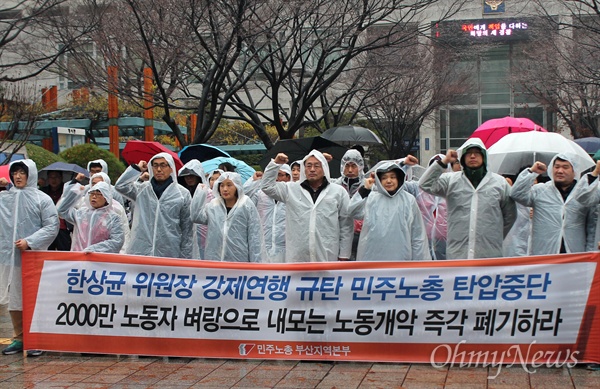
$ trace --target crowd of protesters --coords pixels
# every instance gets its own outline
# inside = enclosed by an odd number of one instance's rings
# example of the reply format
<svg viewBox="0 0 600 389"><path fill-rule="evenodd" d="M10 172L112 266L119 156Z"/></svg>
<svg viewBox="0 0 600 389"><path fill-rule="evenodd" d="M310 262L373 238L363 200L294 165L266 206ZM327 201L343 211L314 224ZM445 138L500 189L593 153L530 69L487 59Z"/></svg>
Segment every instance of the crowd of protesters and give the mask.
<svg viewBox="0 0 600 389"><path fill-rule="evenodd" d="M211 172L205 172L200 161L192 160L177 172L171 155L162 153L128 167L112 187L104 160L91 161L88 166L91 178L89 185L83 185L83 174L63 184L61 172L48 172L48 186L38 189L38 171L33 160L12 161L9 169L10 181L0 177L0 258L0 303L7 304L15 333L13 341L2 353L11 354L22 351L21 253L26 250L67 250L224 261L282 263L340 261L410 261L489 258L543 254L571 253L597 250L600 233L597 210L600 199L599 179L600 161L594 171L580 178L580 171L568 154L557 154L548 166L540 162L515 173L515 182L488 170L486 147L475 137L458 149L434 156L418 182L408 180L407 171L419 161L411 155L399 160L380 162L368 172L360 151L350 149L341 160L341 178L331 178L329 167L330 156L314 149L300 161L289 161L285 154L279 154L260 172L244 183L233 166L226 164Z"/></svg>

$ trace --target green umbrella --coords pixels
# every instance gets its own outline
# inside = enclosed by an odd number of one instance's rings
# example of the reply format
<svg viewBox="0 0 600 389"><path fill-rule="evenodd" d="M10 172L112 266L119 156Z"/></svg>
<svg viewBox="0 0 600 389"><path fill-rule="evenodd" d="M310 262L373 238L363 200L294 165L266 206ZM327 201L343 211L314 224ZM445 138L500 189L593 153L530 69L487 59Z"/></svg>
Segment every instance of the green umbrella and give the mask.
<svg viewBox="0 0 600 389"><path fill-rule="evenodd" d="M599 159L600 161L600 150L598 151L594 154L592 158L593 158L596 163Z"/></svg>

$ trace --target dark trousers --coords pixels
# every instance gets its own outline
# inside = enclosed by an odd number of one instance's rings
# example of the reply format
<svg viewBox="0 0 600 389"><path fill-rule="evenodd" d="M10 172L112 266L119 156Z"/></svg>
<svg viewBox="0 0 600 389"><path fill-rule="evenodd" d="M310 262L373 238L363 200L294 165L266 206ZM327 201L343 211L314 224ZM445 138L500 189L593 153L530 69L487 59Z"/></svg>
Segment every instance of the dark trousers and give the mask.
<svg viewBox="0 0 600 389"><path fill-rule="evenodd" d="M71 251L71 234L69 230L65 229L60 229L58 234L56 238L48 248L48 250L67 251Z"/></svg>

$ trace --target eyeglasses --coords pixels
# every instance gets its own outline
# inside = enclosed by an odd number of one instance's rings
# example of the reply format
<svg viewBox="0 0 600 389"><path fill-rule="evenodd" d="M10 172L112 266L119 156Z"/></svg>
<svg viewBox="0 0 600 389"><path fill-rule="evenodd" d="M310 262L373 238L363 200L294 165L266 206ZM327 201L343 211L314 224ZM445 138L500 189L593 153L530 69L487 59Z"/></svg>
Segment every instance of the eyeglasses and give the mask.
<svg viewBox="0 0 600 389"><path fill-rule="evenodd" d="M89 197L93 198L102 197L102 193L100 192L89 192Z"/></svg>
<svg viewBox="0 0 600 389"><path fill-rule="evenodd" d="M167 163L155 163L157 164L152 164L153 169L163 169L170 168L170 165Z"/></svg>
<svg viewBox="0 0 600 389"><path fill-rule="evenodd" d="M16 170L18 171L14 171L10 174L12 174L12 176L25 176L27 175L24 171L20 170Z"/></svg>
<svg viewBox="0 0 600 389"><path fill-rule="evenodd" d="M309 163L305 165L306 170L307 169L318 169L322 168L322 164L318 163L312 164L313 163Z"/></svg>

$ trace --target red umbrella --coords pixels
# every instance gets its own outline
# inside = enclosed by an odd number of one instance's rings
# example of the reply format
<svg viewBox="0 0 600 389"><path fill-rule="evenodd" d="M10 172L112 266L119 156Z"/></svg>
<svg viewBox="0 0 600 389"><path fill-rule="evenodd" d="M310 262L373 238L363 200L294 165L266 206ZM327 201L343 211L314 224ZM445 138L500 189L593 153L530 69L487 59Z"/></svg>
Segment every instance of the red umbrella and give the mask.
<svg viewBox="0 0 600 389"><path fill-rule="evenodd" d="M487 149L504 136L511 133L534 131L548 132L544 128L536 124L528 118L516 118L508 116L503 118L492 119L485 122L478 127L469 138L480 138L483 142Z"/></svg>
<svg viewBox="0 0 600 389"><path fill-rule="evenodd" d="M183 167L183 163L182 162L176 153L170 150L160 143L152 141L131 140L127 142L121 154L123 159L129 164L136 164L143 160L147 162L155 155L162 152L168 153L173 157L177 171Z"/></svg>
<svg viewBox="0 0 600 389"><path fill-rule="evenodd" d="M7 165L1 165L0 168L0 177L6 178L10 183L9 167L8 163Z"/></svg>

